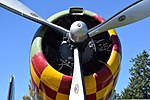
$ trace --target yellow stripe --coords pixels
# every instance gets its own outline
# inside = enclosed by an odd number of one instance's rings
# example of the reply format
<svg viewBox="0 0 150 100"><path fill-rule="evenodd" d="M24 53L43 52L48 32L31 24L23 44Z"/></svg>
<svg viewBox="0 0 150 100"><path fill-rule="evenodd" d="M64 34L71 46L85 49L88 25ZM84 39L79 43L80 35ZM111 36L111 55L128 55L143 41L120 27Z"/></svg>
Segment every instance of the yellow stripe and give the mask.
<svg viewBox="0 0 150 100"><path fill-rule="evenodd" d="M112 73L112 75L114 75L118 68L119 66L120 68L120 64L121 60L120 58L121 58L119 53L118 52L113 50L108 62L107 61L108 67L111 71Z"/></svg>
<svg viewBox="0 0 150 100"><path fill-rule="evenodd" d="M115 81L113 81L108 85L106 85L108 86L98 92L97 91L96 96L97 100L101 99L102 98L108 94L112 89L113 87L113 82Z"/></svg>
<svg viewBox="0 0 150 100"><path fill-rule="evenodd" d="M56 100L69 100L69 96L61 93L57 93Z"/></svg>
<svg viewBox="0 0 150 100"><path fill-rule="evenodd" d="M117 78L119 77L117 76L120 70L120 66L114 75L113 74L113 79L115 83L114 84L115 84L113 88L114 91L117 81L117 79L116 78L116 83L115 80L116 77Z"/></svg>
<svg viewBox="0 0 150 100"><path fill-rule="evenodd" d="M120 70L120 66L117 71L114 73L113 78L114 80L118 74Z"/></svg>
<svg viewBox="0 0 150 100"><path fill-rule="evenodd" d="M36 85L39 87L40 80L33 68L32 64L30 65L31 75Z"/></svg>
<svg viewBox="0 0 150 100"><path fill-rule="evenodd" d="M114 29L110 29L112 30L108 30L110 37L113 35L116 35L116 33Z"/></svg>
<svg viewBox="0 0 150 100"><path fill-rule="evenodd" d="M47 96L39 89L39 96L43 97L42 98L42 99L39 100L54 100L52 99Z"/></svg>
<svg viewBox="0 0 150 100"><path fill-rule="evenodd" d="M85 83L86 93L87 95L91 94L96 93L96 81L94 77L92 76L94 75L89 75L91 76L85 76L84 79Z"/></svg>
<svg viewBox="0 0 150 100"><path fill-rule="evenodd" d="M49 65L44 69L44 70L41 76L41 81L50 88L54 90L54 91L58 91L62 78L63 74L60 73L53 68Z"/></svg>

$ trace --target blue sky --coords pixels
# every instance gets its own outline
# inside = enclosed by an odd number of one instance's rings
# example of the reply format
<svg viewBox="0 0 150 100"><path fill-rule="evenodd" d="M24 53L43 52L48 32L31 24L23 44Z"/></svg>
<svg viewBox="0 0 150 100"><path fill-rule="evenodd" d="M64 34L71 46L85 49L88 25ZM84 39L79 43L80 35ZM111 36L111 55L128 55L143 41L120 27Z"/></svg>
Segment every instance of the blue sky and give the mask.
<svg viewBox="0 0 150 100"><path fill-rule="evenodd" d="M0 99L2 100L6 100L8 91L9 79L12 74L15 75L15 92L16 90L15 97L16 100L21 100L23 95L28 95L29 73L29 63L30 45L33 37L36 31L40 25L34 22L28 20L12 13L3 9L4 8L0 8ZM116 88L117 92L121 93L121 90L127 86L129 81L128 79L130 75L128 69L133 65L129 61L133 58L138 54L144 50L147 50L150 54L150 44L149 40L150 34L149 30L150 24L150 18L141 21L127 26L116 29L117 32L120 38L122 46L122 57L121 70L119 76L118 82ZM46 1L40 0L19 0L23 3L29 7L34 11L36 12L44 18L46 19L53 14L60 11L65 10L72 6L80 6L84 8L85 9L90 10L97 13L107 19L122 9L136 0L124 0L123 2L118 0L83 0L59 0L61 1L55 0L44 0Z"/></svg>

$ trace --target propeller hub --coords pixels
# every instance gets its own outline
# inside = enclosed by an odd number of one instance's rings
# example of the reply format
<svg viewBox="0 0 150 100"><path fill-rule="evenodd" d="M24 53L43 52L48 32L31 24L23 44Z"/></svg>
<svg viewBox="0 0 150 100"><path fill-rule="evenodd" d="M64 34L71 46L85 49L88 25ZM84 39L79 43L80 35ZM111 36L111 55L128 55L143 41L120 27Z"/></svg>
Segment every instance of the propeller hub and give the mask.
<svg viewBox="0 0 150 100"><path fill-rule="evenodd" d="M84 41L88 38L87 33L88 30L86 24L84 22L80 21L76 21L71 25L70 29L69 38L75 43L79 43Z"/></svg>

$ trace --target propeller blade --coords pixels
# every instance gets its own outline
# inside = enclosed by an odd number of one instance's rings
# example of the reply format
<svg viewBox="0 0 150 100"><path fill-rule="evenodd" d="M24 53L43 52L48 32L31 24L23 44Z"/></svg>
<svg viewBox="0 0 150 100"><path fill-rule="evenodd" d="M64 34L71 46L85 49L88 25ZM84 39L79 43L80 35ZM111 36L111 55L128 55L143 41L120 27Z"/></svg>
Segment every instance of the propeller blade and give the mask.
<svg viewBox="0 0 150 100"><path fill-rule="evenodd" d="M80 65L80 61L79 58L80 60L79 56L79 52L77 48L75 48L74 51L74 68L72 81L71 86L69 98L69 100L86 100L86 96L84 82L84 78L83 80L84 77L82 71L82 69Z"/></svg>
<svg viewBox="0 0 150 100"><path fill-rule="evenodd" d="M13 75L12 75L10 79L9 87L7 100L14 100L15 96L15 88L14 81L15 79Z"/></svg>
<svg viewBox="0 0 150 100"><path fill-rule="evenodd" d="M96 26L88 31L89 36L92 37L102 32L106 31L110 29L116 28L130 24L138 21L150 16L150 0L138 0L138 1L132 4L121 11L109 19L105 22L101 24Z"/></svg>
<svg viewBox="0 0 150 100"><path fill-rule="evenodd" d="M34 21L43 25L49 26L51 28L60 32L64 34L68 33L69 31L59 26L49 22L42 18L37 14L29 8L17 0L0 0L0 6L3 7L3 8L8 10L12 12L28 19Z"/></svg>

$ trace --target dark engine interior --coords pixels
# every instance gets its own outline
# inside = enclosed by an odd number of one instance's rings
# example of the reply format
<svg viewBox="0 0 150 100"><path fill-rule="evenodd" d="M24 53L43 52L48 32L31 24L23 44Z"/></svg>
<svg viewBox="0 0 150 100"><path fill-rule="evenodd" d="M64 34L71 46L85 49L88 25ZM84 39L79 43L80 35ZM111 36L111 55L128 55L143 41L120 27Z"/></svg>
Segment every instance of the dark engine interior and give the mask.
<svg viewBox="0 0 150 100"><path fill-rule="evenodd" d="M62 44L63 39L63 35L53 30L49 29L48 28L45 34L42 42L42 46L43 52L46 58L50 65L58 71L64 74L68 75L72 75L73 67L73 63L69 63L67 62L61 57L60 52L60 47L59 49L61 42ZM110 36L109 36L108 32L103 32L102 34L98 35L93 38L92 38L94 42L96 47L96 51L90 60L91 61L85 62L87 63L82 63L83 72L85 76L90 75L99 70L106 64L110 56L112 49L112 44ZM100 24L98 21L91 17L86 15L72 15L68 14L68 15L63 16L52 22L69 30L72 23L76 21L81 21L85 22L88 28L88 29L92 28L97 25Z"/></svg>

